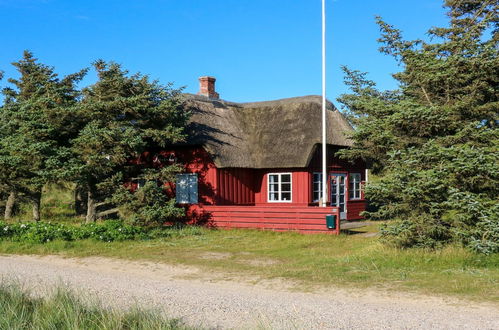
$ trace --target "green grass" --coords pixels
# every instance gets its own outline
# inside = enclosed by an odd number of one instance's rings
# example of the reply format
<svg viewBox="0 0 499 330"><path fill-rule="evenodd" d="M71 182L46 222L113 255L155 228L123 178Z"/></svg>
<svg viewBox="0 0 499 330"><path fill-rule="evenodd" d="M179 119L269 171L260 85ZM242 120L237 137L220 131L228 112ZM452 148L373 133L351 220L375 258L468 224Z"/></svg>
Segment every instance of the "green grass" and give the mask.
<svg viewBox="0 0 499 330"><path fill-rule="evenodd" d="M192 227L181 230L172 230L170 237L148 241L135 241L104 243L91 240L68 242L57 241L44 244L24 244L4 241L0 243L0 253L15 254L59 255L73 257L100 256L198 266L203 269L217 271L229 277L238 276L265 279L283 278L295 281L299 287L307 289L319 286L334 286L408 291L426 294L449 295L472 299L499 302L499 255L486 256L473 254L459 247L448 247L439 251L401 250L384 246L374 237L366 237L362 235L346 235L334 236L268 232L253 230L211 230ZM376 232L377 224L363 228L352 232Z"/></svg>
<svg viewBox="0 0 499 330"><path fill-rule="evenodd" d="M0 283L0 329L35 329L39 330L48 329L90 329L188 329L177 320L169 320L163 317L159 313L137 309L122 311L102 307L98 301L85 301L69 291L64 289L57 289L52 295L42 298L38 298L16 285L4 283Z"/></svg>
<svg viewBox="0 0 499 330"><path fill-rule="evenodd" d="M15 254L61 255L71 257L98 256L198 266L207 270L215 270L229 277L237 276L265 279L283 278L295 281L300 288L312 288L318 286L333 286L405 291L427 294L448 295L471 299L499 302L499 254L487 256L474 254L460 247L451 246L439 251L428 251L413 249L401 250L382 245L376 237L367 237L361 233L377 233L379 225L375 223L370 226L351 231L349 235L332 236L324 235L303 235L292 233L265 232L254 230L211 230L195 227L178 230L172 229L167 237L148 241L130 241L106 243L92 240L69 242L56 241L44 244L31 244L0 241L0 253ZM45 221L53 221L69 223L80 223L82 219L73 217L70 207L72 195L68 188L52 186L45 192L42 207L42 215Z"/></svg>
<svg viewBox="0 0 499 330"><path fill-rule="evenodd" d="M83 218L77 218L73 215L75 214L73 207L74 203L74 199L72 191L74 185L66 183L61 183L59 184L54 184L44 187L42 195L41 206L41 217L43 221L79 223L85 222ZM13 217L13 221L28 221L32 219L32 208L31 204L25 201L19 205L18 213Z"/></svg>

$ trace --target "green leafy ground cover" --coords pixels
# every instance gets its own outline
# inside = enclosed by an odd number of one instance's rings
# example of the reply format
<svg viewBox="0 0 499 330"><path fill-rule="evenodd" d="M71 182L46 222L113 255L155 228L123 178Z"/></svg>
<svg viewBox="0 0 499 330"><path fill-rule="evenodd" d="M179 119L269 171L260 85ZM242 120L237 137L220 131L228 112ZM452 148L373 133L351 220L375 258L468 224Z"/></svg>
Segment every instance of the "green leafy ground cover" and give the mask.
<svg viewBox="0 0 499 330"><path fill-rule="evenodd" d="M69 241L88 239L93 239L107 242L116 241L146 239L150 237L151 232L146 231L143 227L135 226L126 224L121 221L111 220L100 223L95 223L80 225L82 226L61 223L27 222L8 223L0 221L0 240L7 240L16 242L37 243L45 243L56 240Z"/></svg>

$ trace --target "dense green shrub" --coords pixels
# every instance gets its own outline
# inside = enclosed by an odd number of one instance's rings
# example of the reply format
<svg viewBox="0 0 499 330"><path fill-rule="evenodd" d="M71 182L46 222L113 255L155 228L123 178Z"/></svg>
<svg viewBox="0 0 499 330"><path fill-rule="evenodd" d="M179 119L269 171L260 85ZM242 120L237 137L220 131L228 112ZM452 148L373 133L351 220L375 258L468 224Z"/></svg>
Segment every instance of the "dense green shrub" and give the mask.
<svg viewBox="0 0 499 330"><path fill-rule="evenodd" d="M128 218L135 224L146 226L151 226L160 225L166 223L177 223L184 218L184 209L176 206L176 199L168 199L165 191L165 187L157 183L160 182L171 182L175 179L169 174L162 177L156 177L152 180L147 181L143 187L133 192L123 187L118 189L111 200L114 204L119 205L120 209L124 216Z"/></svg>
<svg viewBox="0 0 499 330"><path fill-rule="evenodd" d="M382 239L402 248L411 247L435 248L451 243L461 243L474 251L487 254L499 252L499 155L497 148L499 141L498 109L499 105L499 57L497 20L498 0L445 0L450 22L447 27L428 30L429 41L403 39L402 32L378 18L381 35L381 51L394 57L403 70L393 75L400 87L392 91L378 91L375 82L366 79L366 74L345 68L346 81L353 93L342 95L339 99L356 129L352 136L353 146L339 152L343 157L353 159L363 158L369 165L373 172L380 175L380 180L368 184L364 193L372 208L364 216L372 219L395 220L382 230Z"/></svg>
<svg viewBox="0 0 499 330"><path fill-rule="evenodd" d="M413 217L397 220L389 224L382 225L380 231L382 240L395 246L404 248L409 247L416 247L433 249L441 247L452 240L452 236L450 230L450 225L444 221L434 219L424 215L414 215Z"/></svg>

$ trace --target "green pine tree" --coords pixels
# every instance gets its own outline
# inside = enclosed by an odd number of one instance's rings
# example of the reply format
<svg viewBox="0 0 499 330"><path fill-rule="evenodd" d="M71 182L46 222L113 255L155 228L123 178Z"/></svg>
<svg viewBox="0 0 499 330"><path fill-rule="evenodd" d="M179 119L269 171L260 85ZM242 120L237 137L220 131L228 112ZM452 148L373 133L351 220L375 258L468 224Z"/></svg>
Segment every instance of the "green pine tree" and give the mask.
<svg viewBox="0 0 499 330"><path fill-rule="evenodd" d="M0 182L7 187L10 193L6 209L6 216L10 217L12 208L17 196L21 195L30 200L33 206L33 220L40 221L40 204L42 188L47 183L57 181L65 177L67 169L64 165L70 156L70 148L69 141L75 134L74 116L79 93L75 85L85 76L86 69L60 79L53 68L40 63L30 51L25 51L21 60L12 64L20 74L20 79L9 78L8 82L12 86L3 89L4 103L0 113Z"/></svg>
<svg viewBox="0 0 499 330"><path fill-rule="evenodd" d="M394 57L404 69L393 76L401 83L399 90L382 92L377 89L375 83L366 79L366 74L345 68L346 82L354 93L340 96L340 100L357 129L353 136L355 144L352 149L343 151L342 156L350 158L361 157L369 162L374 171L382 174L382 180L366 187L366 195L378 209L365 215L373 218L398 220L384 229L383 235L386 240L402 247L418 246L434 248L458 240L476 251L491 253L499 251L499 152L498 112L499 108L499 2L495 0L447 0L444 5L448 8L449 26L429 30L430 42L421 40L405 41L401 32L381 19L377 19L382 35L380 39L382 52Z"/></svg>
<svg viewBox="0 0 499 330"><path fill-rule="evenodd" d="M88 199L86 221L93 222L96 218L96 205L98 200L116 193L122 197L126 195L122 188L123 180L127 175L131 161L152 146L162 147L184 140L183 130L188 118L188 114L183 107L180 90L173 89L171 84L163 86L156 81L150 81L148 77L140 74L131 75L118 64L98 60L93 65L98 75L98 81L93 85L83 90L84 97L80 105L78 120L83 124L77 138L72 141L72 149L75 155L75 162L71 167L76 169L75 181L88 191ZM152 175L149 171L147 176L165 179L164 174L170 171L166 168ZM125 203L124 198L117 198L115 202ZM127 198L134 198L130 193ZM167 205L165 195L163 202ZM168 204L173 209L173 204Z"/></svg>

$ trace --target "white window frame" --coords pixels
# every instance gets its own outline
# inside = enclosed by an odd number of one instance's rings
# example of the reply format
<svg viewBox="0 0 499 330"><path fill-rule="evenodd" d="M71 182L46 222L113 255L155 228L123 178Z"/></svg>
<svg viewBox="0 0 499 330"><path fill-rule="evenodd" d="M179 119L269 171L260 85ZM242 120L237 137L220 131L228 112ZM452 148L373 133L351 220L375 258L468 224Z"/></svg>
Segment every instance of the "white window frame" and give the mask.
<svg viewBox="0 0 499 330"><path fill-rule="evenodd" d="M292 188L293 190L292 177L292 173L284 172L286 173L268 173L267 176L267 202L270 203L292 203L293 197ZM290 200L282 200L282 181L281 179L282 175L289 175L290 177L290 183L289 181L290 187ZM278 192L277 190L278 196L278 200L271 200L270 197L270 176L272 175L277 175L278 177Z"/></svg>
<svg viewBox="0 0 499 330"><path fill-rule="evenodd" d="M322 172L313 172L312 175L312 202L319 202L322 197L323 197L322 186ZM314 187L315 183L319 182L319 190L315 190ZM320 177L320 181L315 181L315 175L319 175ZM317 192L319 196L319 199L315 199L313 195Z"/></svg>
<svg viewBox="0 0 499 330"><path fill-rule="evenodd" d="M349 173L348 178L348 194L349 200L358 200L362 199L362 178L361 173ZM358 183L358 185L359 189L357 191L355 188L355 184ZM358 176L358 181L353 179L357 178ZM351 192L353 195L353 197L351 197Z"/></svg>

